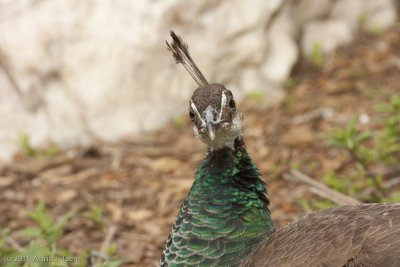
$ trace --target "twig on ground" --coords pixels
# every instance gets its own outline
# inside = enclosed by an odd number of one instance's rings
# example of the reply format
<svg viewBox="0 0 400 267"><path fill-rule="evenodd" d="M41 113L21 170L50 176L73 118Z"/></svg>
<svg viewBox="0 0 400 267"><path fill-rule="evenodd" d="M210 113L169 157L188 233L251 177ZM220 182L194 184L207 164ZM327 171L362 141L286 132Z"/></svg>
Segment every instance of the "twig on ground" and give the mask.
<svg viewBox="0 0 400 267"><path fill-rule="evenodd" d="M90 256L88 267L96 267L100 265L101 263L101 261L108 261L109 259L108 255L95 251L91 251Z"/></svg>
<svg viewBox="0 0 400 267"><path fill-rule="evenodd" d="M96 260L94 265L92 266L96 266L100 265L101 260L108 260L109 258L107 254L107 250L110 246L113 238L116 232L117 228L117 226L115 225L111 225L108 229L107 233L103 241L99 252L92 252L92 255L97 257L97 260Z"/></svg>
<svg viewBox="0 0 400 267"><path fill-rule="evenodd" d="M110 247L110 245L115 234L117 229L116 225L111 225L108 229L107 233L100 248L100 252L102 253L106 253L108 247Z"/></svg>
<svg viewBox="0 0 400 267"><path fill-rule="evenodd" d="M337 204L341 205L356 204L360 204L360 201L352 197L343 194L328 187L327 186L300 172L293 169L291 172L284 175L284 179L299 181L305 183L311 187L310 191L322 197L330 200Z"/></svg>
<svg viewBox="0 0 400 267"><path fill-rule="evenodd" d="M303 114L295 116L291 121L292 124L296 125L310 122L311 121L317 120L321 118L331 117L332 116L334 112L333 108L329 107L324 107L316 109Z"/></svg>

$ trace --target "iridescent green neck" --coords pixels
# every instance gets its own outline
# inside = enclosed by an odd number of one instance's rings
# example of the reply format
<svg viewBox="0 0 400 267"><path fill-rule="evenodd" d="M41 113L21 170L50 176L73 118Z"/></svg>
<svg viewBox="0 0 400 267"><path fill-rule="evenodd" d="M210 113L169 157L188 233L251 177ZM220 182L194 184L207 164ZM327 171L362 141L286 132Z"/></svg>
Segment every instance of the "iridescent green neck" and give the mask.
<svg viewBox="0 0 400 267"><path fill-rule="evenodd" d="M235 266L269 233L273 230L273 226L268 208L269 201L266 195L265 183L260 178L260 173L246 152L243 141L240 137L235 141L234 148L224 148L209 152L206 158L201 164L195 176L195 181L187 197L181 207L178 217L163 255L163 259L171 266L193 263L208 266L216 264L220 266Z"/></svg>
<svg viewBox="0 0 400 267"><path fill-rule="evenodd" d="M198 186L200 184L211 186L206 190L212 190L207 192L212 193L214 189L218 191L222 187L229 192L240 192L240 195L231 195L230 202L234 202L240 199L250 200L243 204L246 206L262 207L269 211L267 207L270 204L266 194L267 193L265 183L261 180L261 176L258 169L247 153L242 137L240 137L235 140L233 149L228 147L217 150L209 150L206 158L201 164L195 176L196 181L192 187ZM210 195L206 196L209 200Z"/></svg>

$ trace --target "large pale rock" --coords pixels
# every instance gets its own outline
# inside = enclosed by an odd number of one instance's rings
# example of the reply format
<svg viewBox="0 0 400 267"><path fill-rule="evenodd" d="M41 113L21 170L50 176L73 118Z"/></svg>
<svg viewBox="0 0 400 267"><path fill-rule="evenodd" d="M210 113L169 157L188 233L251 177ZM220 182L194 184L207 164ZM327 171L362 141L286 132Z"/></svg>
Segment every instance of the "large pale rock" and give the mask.
<svg viewBox="0 0 400 267"><path fill-rule="evenodd" d="M333 7L331 14L331 18L338 20L343 20L343 21L346 25L351 26L348 28L352 31L353 31L357 29L360 22L363 18L364 14L364 10L365 0L355 0L349 1L343 0L339 0Z"/></svg>
<svg viewBox="0 0 400 267"><path fill-rule="evenodd" d="M317 46L323 53L329 53L333 51L338 45L344 45L350 43L352 37L352 33L351 29L344 20L332 19L333 20L319 21L313 21L306 24L302 40L302 48L305 54L311 55L314 50Z"/></svg>
<svg viewBox="0 0 400 267"><path fill-rule="evenodd" d="M9 159L18 148L18 139L21 134L28 134L33 145L37 146L53 142L65 147L77 144L87 145L96 140L115 141L124 136L156 128L187 110L187 102L196 85L181 66L176 66L165 46L164 40L169 38L169 29L175 29L190 45L191 53L209 81L225 83L240 99L247 91L261 90L269 96L282 95L281 86L286 80L301 51L307 53L315 42L320 42L322 51L328 52L350 41L362 17L367 27L383 29L395 21L396 13L392 0L306 0L292 1L274 0L188 1L168 0L162 1L100 0L38 1L32 0L18 1L0 0L0 87L0 159ZM17 87L13 86L1 65L5 66L17 82Z"/></svg>
<svg viewBox="0 0 400 267"><path fill-rule="evenodd" d="M263 63L261 69L263 75L270 83L280 84L288 78L293 65L297 62L299 55L299 50L295 40L296 32L296 25L291 20L291 14L289 8L284 8L272 23L268 35L269 50Z"/></svg>
<svg viewBox="0 0 400 267"><path fill-rule="evenodd" d="M393 24L396 20L397 14L394 1L388 0L378 0L380 1L372 0L366 0L365 7L365 21L367 29L374 30L380 30L380 31L384 30ZM344 1L346 0L341 0Z"/></svg>
<svg viewBox="0 0 400 267"><path fill-rule="evenodd" d="M307 5L308 1L303 0L298 3L303 3L300 7L304 8L309 8L311 13L315 15L314 17L301 15L300 18L307 17L301 21L305 21L303 28L303 34L301 44L303 53L309 55L317 43L322 52L329 53L339 46L347 45L350 42L360 23L368 30L381 31L387 28L396 21L396 11L395 4L390 0L354 0L350 1L346 0L331 1L327 0L320 1L316 0L309 0L320 3L313 8ZM322 6L330 7L328 10Z"/></svg>

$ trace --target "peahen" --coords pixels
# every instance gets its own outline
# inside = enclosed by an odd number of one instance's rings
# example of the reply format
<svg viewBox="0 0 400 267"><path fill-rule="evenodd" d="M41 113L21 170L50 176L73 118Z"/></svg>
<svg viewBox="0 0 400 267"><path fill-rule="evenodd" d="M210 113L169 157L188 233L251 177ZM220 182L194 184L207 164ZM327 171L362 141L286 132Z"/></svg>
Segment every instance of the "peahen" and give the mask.
<svg viewBox="0 0 400 267"><path fill-rule="evenodd" d="M236 106L232 93L221 84L209 84L198 68L189 54L187 45L171 30L172 43L167 43L168 48L173 54L176 61L184 66L199 86L194 92L189 103L189 114L196 137L207 145L208 153L195 175L195 180L189 193L181 206L176 220L168 239L160 262L161 266L337 266L400 266L400 204L368 204L338 207L329 209L303 217L299 221L281 229L275 229L271 219L265 185L256 166L249 157L241 134L242 114Z"/></svg>

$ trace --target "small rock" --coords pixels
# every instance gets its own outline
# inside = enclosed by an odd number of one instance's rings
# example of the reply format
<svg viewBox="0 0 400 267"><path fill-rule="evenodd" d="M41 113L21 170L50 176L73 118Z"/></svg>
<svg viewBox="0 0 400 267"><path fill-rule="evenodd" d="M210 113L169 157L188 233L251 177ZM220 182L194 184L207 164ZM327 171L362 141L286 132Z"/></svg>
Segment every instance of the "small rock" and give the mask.
<svg viewBox="0 0 400 267"><path fill-rule="evenodd" d="M149 218L153 215L153 212L151 210L145 209L141 209L137 210L133 210L126 212L126 216L130 219L134 221L142 221Z"/></svg>
<svg viewBox="0 0 400 267"><path fill-rule="evenodd" d="M72 166L68 164L69 165L65 165L57 167L44 171L39 175L41 179L49 180L53 179L55 177L61 177L69 175L72 173Z"/></svg>
<svg viewBox="0 0 400 267"><path fill-rule="evenodd" d="M111 215L112 221L114 222L118 222L122 218L123 212L122 208L118 205L115 203L110 202L106 204L106 209Z"/></svg>
<svg viewBox="0 0 400 267"><path fill-rule="evenodd" d="M136 241L131 241L122 251L122 255L123 253L124 255L124 260L128 261L129 262L137 263L141 261L145 253L145 247L146 247L145 243ZM124 251L126 251L126 253L123 252Z"/></svg>
<svg viewBox="0 0 400 267"><path fill-rule="evenodd" d="M193 183L193 180L191 179L179 179L175 178L173 179L169 179L164 182L166 182L166 186L170 192L176 193L183 192L187 192Z"/></svg>
<svg viewBox="0 0 400 267"><path fill-rule="evenodd" d="M16 171L23 174L35 174L41 171L47 167L50 163L49 159L45 157L38 157L34 158L29 158L25 160L16 163L14 166L15 171Z"/></svg>
<svg viewBox="0 0 400 267"><path fill-rule="evenodd" d="M303 125L298 127L290 129L290 130L283 135L282 139L286 144L293 145L306 145L310 143L315 139L315 135L312 131L308 125Z"/></svg>
<svg viewBox="0 0 400 267"><path fill-rule="evenodd" d="M57 200L62 203L65 203L71 201L77 196L77 192L74 190L70 189L61 192L57 194Z"/></svg>
<svg viewBox="0 0 400 267"><path fill-rule="evenodd" d="M148 234L152 236L159 236L163 234L161 230L161 228L160 224L152 222L150 222L146 223L140 224L140 228L146 232Z"/></svg>
<svg viewBox="0 0 400 267"><path fill-rule="evenodd" d="M10 185L15 181L15 177L11 176L2 176L4 177L0 177L0 188L2 187L6 187Z"/></svg>
<svg viewBox="0 0 400 267"><path fill-rule="evenodd" d="M156 171L162 173L171 173L178 169L182 165L181 161L175 159L170 157L163 157L154 161L151 165L152 168Z"/></svg>

